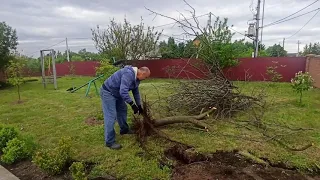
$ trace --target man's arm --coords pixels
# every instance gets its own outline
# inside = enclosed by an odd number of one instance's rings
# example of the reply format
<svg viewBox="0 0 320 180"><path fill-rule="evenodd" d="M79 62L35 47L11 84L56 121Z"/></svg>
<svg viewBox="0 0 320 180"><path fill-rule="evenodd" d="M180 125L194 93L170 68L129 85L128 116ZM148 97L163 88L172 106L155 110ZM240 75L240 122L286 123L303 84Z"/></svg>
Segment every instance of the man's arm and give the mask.
<svg viewBox="0 0 320 180"><path fill-rule="evenodd" d="M132 77L126 73L125 72L122 76L121 80L120 91L120 95L125 102L131 105L132 105L133 101L129 95L129 87L131 82L130 78Z"/></svg>
<svg viewBox="0 0 320 180"><path fill-rule="evenodd" d="M134 99L137 105L140 106L141 104L141 99L139 91L139 88L138 87L134 89L133 88L132 93L134 97Z"/></svg>

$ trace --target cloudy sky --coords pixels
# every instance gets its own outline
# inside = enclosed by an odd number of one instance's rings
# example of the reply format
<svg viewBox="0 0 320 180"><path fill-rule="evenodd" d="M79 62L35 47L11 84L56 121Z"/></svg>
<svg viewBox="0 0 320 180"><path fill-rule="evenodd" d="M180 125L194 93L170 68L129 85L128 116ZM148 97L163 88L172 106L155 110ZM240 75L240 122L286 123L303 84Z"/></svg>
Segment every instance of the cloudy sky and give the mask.
<svg viewBox="0 0 320 180"><path fill-rule="evenodd" d="M173 22L172 20L152 14L145 7L149 8L157 12L176 18L181 18L180 13L183 13L186 17L190 17L189 8L182 0L163 0L161 1L151 0L52 0L1 0L0 13L0 21L4 21L17 30L19 41L19 51L25 55L39 57L39 50L52 46L55 50L65 50L66 47L64 39L68 37L69 47L71 51L77 51L80 49L85 48L90 51L96 51L91 36L91 29L99 25L103 27L107 26L110 19L114 18L118 21L122 21L125 17L133 24L139 23L142 16L145 25L154 26L160 26L156 30L163 30L164 35L174 36L178 41L182 41L188 37L181 35L182 31L178 26L169 25L161 26ZM286 22L264 28L263 33L263 42L266 46L282 43L282 39L286 37L285 48L288 52L297 52L298 46L297 41L301 42L300 49L307 43L320 41L320 13L315 16L299 33L295 33L304 26L317 11ZM210 12L222 18L227 16L230 25L234 25L233 29L241 33L245 33L248 28L248 23L252 21L256 5L258 0L187 0L196 10L196 15L200 15L199 20L204 27L208 20L208 15L200 16ZM299 10L315 1L316 0L266 0L264 25L268 24L283 18ZM316 3L304 10L294 16L305 13L320 7L320 1ZM234 39L244 38L244 35L236 33ZM214 15L211 20L214 22ZM161 38L168 38L164 36Z"/></svg>

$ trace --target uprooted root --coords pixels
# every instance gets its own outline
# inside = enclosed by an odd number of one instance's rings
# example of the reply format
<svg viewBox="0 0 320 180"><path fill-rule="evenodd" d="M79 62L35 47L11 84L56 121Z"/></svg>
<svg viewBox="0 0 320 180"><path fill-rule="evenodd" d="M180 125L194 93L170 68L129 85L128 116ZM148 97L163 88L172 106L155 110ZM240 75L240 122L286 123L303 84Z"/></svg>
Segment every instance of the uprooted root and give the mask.
<svg viewBox="0 0 320 180"><path fill-rule="evenodd" d="M147 137L153 135L166 139L173 142L180 143L178 142L173 140L164 133L158 129L160 127L172 124L181 123L188 123L192 124L196 127L206 131L208 132L211 128L206 124L200 121L204 119L210 115L216 108L211 108L206 112L200 114L196 116L177 116L167 117L159 119L155 119L153 118L148 104L146 100L143 100L143 102L144 112L140 115L142 115L142 118L134 117L133 124L133 129L136 133L138 142L142 145L145 143Z"/></svg>

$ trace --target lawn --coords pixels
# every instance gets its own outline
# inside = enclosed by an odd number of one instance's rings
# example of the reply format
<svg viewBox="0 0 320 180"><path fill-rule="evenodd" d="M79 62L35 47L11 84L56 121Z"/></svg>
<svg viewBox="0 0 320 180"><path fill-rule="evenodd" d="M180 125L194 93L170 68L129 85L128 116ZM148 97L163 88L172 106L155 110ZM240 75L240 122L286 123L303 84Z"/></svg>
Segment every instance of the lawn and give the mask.
<svg viewBox="0 0 320 180"><path fill-rule="evenodd" d="M58 90L53 90L53 84L44 89L40 80L36 82L29 82L21 86L22 104L16 104L18 96L15 88L0 90L0 123L12 125L20 129L23 134L31 136L40 146L49 147L58 141L60 137L71 136L73 140L73 146L77 151L75 159L96 162L100 164L93 169L92 175L110 174L118 178L131 179L170 179L170 168L160 168L157 159L170 144L158 139L149 139L147 146L151 155L143 156L143 151L136 142L135 137L130 135L119 136L119 127L116 125L117 141L123 145L122 149L118 151L110 150L104 146L103 125L90 126L85 123L86 118L93 116L102 111L99 97L95 93L93 86L90 92L90 97L85 97L86 87L74 93L69 93L65 90L73 85L79 86L91 79L87 77L78 77L72 81L69 77L58 78ZM214 129L213 133L201 132L187 128L187 125L173 125L163 130L175 140L195 146L197 151L204 153L220 150L231 150L236 149L249 151L256 156L267 158L273 162L283 162L290 166L295 166L302 170L307 170L313 168L315 164L320 161L319 147L320 139L319 131L308 131L284 136L284 140L297 146L301 146L311 141L315 145L304 151L289 151L273 141L266 141L258 142L235 138L238 135L243 134L260 139L259 133L238 129L224 120L206 120ZM297 128L301 127L319 129L320 125L318 118L320 114L320 90L314 89L304 94L303 101L303 106L297 106L298 95L294 93L288 83L278 83L271 85L261 82L252 82L248 83L234 82L248 92L253 88L266 86L266 90L274 102L264 115L264 120L271 123L276 122L285 123ZM143 82L140 87L142 96L147 95L148 101L155 101L162 97L167 96L163 92L167 86L168 81L156 79ZM130 110L127 121L131 121L132 114ZM246 117L239 115L239 119Z"/></svg>

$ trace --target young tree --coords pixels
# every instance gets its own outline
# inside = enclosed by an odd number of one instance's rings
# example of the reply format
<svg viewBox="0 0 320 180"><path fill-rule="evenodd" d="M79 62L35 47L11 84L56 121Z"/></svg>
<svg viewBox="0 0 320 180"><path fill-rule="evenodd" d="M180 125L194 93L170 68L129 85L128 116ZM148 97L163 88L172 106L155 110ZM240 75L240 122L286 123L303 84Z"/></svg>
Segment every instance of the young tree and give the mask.
<svg viewBox="0 0 320 180"><path fill-rule="evenodd" d="M16 30L15 30L4 22L0 22L0 71L4 70L4 69L9 62L9 61L12 57L12 51L15 51L18 44L17 40L18 40L16 33Z"/></svg>
<svg viewBox="0 0 320 180"><path fill-rule="evenodd" d="M308 72L304 73L301 72L303 71L299 71L299 72L295 74L295 76L291 81L292 88L300 95L299 102L300 106L302 103L302 96L304 91L307 91L313 87L314 79L310 76Z"/></svg>
<svg viewBox="0 0 320 180"><path fill-rule="evenodd" d="M24 63L20 60L10 60L9 62L9 66L7 68L8 82L14 86L17 86L18 94L18 98L19 98L18 102L21 102L20 90L20 86L23 82L23 73Z"/></svg>
<svg viewBox="0 0 320 180"><path fill-rule="evenodd" d="M106 54L110 58L114 57L117 59L139 59L147 55L156 49L157 43L162 32L155 31L154 33L154 28L149 27L145 27L144 23L141 21L139 25L131 25L125 18L123 23L117 23L113 18L109 24L107 29L100 29L99 25L96 29L92 29L93 40L97 49L101 53Z"/></svg>

